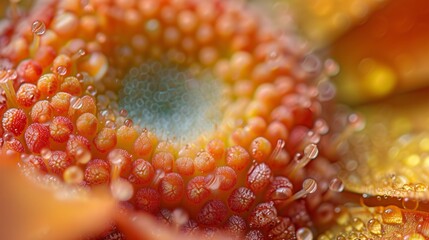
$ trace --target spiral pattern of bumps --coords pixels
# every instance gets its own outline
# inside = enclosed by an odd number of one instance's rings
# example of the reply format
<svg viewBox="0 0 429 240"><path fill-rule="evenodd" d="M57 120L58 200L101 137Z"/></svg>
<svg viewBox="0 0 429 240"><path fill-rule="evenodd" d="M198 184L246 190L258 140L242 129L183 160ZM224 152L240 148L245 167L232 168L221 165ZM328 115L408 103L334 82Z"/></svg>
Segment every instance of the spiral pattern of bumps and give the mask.
<svg viewBox="0 0 429 240"><path fill-rule="evenodd" d="M218 0L203 1L191 0L151 0L67 1L38 1L26 17L13 12L1 30L0 52L2 99L0 107L2 118L2 150L8 154L20 153L23 169L38 171L60 181L85 187L102 186L110 187L113 196L129 208L154 214L168 224L174 224L176 212L184 211L188 217L178 225L184 232L203 231L208 236L216 231L225 230L235 236L250 239L303 239L312 235L314 221L324 223L334 207L326 198L330 180L334 175L329 160L320 155L318 144L329 128L321 117L322 105L318 99L319 91L313 84L323 71L323 65L294 34L278 30L243 3Z"/></svg>

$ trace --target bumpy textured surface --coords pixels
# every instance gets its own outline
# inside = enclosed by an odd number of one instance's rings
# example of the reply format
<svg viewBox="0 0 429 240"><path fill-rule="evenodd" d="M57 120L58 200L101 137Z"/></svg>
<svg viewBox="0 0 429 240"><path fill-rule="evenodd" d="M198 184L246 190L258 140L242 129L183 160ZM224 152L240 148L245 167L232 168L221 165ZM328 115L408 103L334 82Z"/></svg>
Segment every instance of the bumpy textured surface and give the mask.
<svg viewBox="0 0 429 240"><path fill-rule="evenodd" d="M21 153L20 165L26 171L35 170L69 184L86 188L109 187L112 195L128 210L149 212L167 224L178 225L185 233L197 228L209 237L215 232L225 230L237 237L249 239L302 239L316 233L315 225L329 223L334 215L320 211L321 204L331 214L335 206L330 201L330 193L343 190L329 186L336 173L320 146L321 137L328 132L328 126L322 118L322 101L332 98L331 91L318 90L316 82L324 84L330 72L324 66L294 34L276 29L274 25L254 12L248 5L231 1L213 0L207 1L185 0L94 1L40 1L27 13L11 12L0 31L0 85L3 90L0 108L2 116L2 150L7 154ZM185 221L176 221L176 212L185 212ZM124 235L110 232L104 237Z"/></svg>

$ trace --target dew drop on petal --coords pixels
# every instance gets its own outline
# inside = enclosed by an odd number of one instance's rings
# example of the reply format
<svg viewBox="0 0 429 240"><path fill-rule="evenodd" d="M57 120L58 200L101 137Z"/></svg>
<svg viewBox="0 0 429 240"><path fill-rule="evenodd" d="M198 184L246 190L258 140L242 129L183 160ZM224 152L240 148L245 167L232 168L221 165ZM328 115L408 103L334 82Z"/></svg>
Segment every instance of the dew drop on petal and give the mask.
<svg viewBox="0 0 429 240"><path fill-rule="evenodd" d="M301 227L303 228L299 228L296 233L296 236L298 240L313 240L313 234L311 230L305 227Z"/></svg>
<svg viewBox="0 0 429 240"><path fill-rule="evenodd" d="M332 179L329 185L329 189L332 191L337 192L342 192L344 190L344 186L345 187L343 182L339 178L336 178Z"/></svg>
<svg viewBox="0 0 429 240"><path fill-rule="evenodd" d="M33 22L32 27L32 32L37 35L39 36L43 35L46 31L46 26L44 22L37 20Z"/></svg>

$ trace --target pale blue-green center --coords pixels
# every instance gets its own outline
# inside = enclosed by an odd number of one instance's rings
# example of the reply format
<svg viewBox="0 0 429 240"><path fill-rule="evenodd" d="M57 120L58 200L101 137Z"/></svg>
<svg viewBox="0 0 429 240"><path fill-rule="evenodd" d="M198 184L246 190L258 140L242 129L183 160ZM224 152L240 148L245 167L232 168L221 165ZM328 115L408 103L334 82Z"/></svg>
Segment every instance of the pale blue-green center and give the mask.
<svg viewBox="0 0 429 240"><path fill-rule="evenodd" d="M221 83L215 79L208 73L204 73L193 76L190 72L171 64L166 64L156 61L149 61L138 67L131 68L124 79L122 89L119 94L119 107L127 110L130 118L137 124L154 132L158 135L165 139L176 140L188 142L197 139L201 134L213 131L215 127L220 121L222 115L220 110L221 94Z"/></svg>

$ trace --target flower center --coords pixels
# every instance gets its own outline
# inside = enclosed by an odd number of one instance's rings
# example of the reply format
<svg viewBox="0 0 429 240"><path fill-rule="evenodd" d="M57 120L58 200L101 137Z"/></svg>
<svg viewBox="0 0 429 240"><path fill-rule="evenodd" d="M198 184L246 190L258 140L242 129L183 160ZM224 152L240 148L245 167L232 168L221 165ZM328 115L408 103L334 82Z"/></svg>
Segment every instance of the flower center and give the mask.
<svg viewBox="0 0 429 240"><path fill-rule="evenodd" d="M124 79L122 88L119 93L119 107L127 110L130 118L138 125L152 131L165 138L178 140L184 142L188 142L194 140L204 132L212 132L221 119L221 108L220 104L222 84L218 81L210 74L205 72L197 74L181 69L178 65L169 64L159 61L149 61L142 64L138 67L131 68Z"/></svg>

